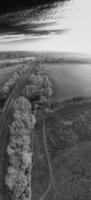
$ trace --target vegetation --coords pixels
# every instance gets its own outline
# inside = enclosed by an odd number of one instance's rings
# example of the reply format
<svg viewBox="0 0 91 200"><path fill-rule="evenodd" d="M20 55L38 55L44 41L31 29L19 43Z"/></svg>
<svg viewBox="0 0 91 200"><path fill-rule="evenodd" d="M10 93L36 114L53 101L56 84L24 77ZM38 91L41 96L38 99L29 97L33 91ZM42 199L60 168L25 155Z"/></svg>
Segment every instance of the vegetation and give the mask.
<svg viewBox="0 0 91 200"><path fill-rule="evenodd" d="M78 145L74 147L65 153L60 157L61 156L56 157L54 167L55 165L55 175L57 182L57 186L59 192L60 190L60 198L58 199L71 200L75 200L73 199L82 200L90 200L91 198L91 161L90 157L91 151L91 144L87 142L87 144L85 141L85 143Z"/></svg>
<svg viewBox="0 0 91 200"><path fill-rule="evenodd" d="M73 127L72 128L73 124L70 123L70 121L62 123L62 120L61 122L59 117L59 119L57 119L55 114L53 114L53 116L47 119L46 120L46 131L48 144L49 150L51 154L51 155L56 156L54 155L58 153L56 152L62 151L71 147L75 145L76 144L77 144L79 138L77 133L75 131Z"/></svg>
<svg viewBox="0 0 91 200"><path fill-rule="evenodd" d="M5 83L1 89L0 92L0 100L1 102L6 100L8 97L11 91L15 86L15 85L19 79L21 75L22 76L24 74L27 68L27 66L25 66L21 68L16 72L14 72L13 76L6 82Z"/></svg>
<svg viewBox="0 0 91 200"><path fill-rule="evenodd" d="M67 107L61 108L57 108L59 109L54 112L46 114L45 127L45 131L47 139L48 150L50 157L53 174L54 182L57 189L57 195L58 195L56 199L60 200L76 200L74 199L81 200L86 200L84 199L90 200L91 198L91 192L90 188L91 184L91 148L91 103L86 103L86 102L80 105L79 104L79 103L73 105L67 104ZM35 154L38 154L36 151L38 151L38 147L40 144L40 149L42 148L41 140L42 128L42 116L40 116L40 118L37 122L37 126L35 131L36 133L35 137L41 136L39 138L39 144L36 140L36 146ZM45 198L45 200L55 199L53 196L53 193L52 186L49 192ZM43 165L44 160L43 159L44 153L43 155L43 151L44 150L39 150L38 160ZM36 169L37 176L41 178L41 172ZM42 186L38 178L38 184L39 184L41 188ZM37 180L37 178L36 178L34 183L36 184ZM42 179L46 182L46 178ZM33 199L38 199L36 194L36 197ZM41 162L40 157L42 157L42 161ZM48 172L46 172L46 177L48 174Z"/></svg>
<svg viewBox="0 0 91 200"><path fill-rule="evenodd" d="M24 96L30 100L31 101L42 101L46 100L45 101L47 100L51 97L52 93L52 88L49 78L48 80L48 76L44 74L41 74L41 72L36 73L38 74L34 74L29 78L28 83L25 88L23 92Z"/></svg>
<svg viewBox="0 0 91 200"><path fill-rule="evenodd" d="M9 143L7 147L7 153L9 160L9 165L7 171L7 173L5 179L5 183L8 189L8 190L11 194L13 200L30 200L32 195L31 188L31 181L32 161L33 149L32 144L34 125L35 127L36 120L34 112L32 105L34 102L36 109L37 107L36 106L41 99L42 95L43 96L48 100L51 94L49 91L51 91L51 84L49 80L46 75L42 74L40 76L39 71L36 67L35 72L35 73L31 75L26 86L25 87L23 93L24 96L20 96L15 102L13 106L14 113L13 114L13 120L9 128L10 137L9 139ZM37 95L39 95L39 99L35 97L37 97Z"/></svg>
<svg viewBox="0 0 91 200"><path fill-rule="evenodd" d="M24 112L22 113L26 113L29 112L27 113L31 112L32 106L31 108L31 103L24 97L22 96L17 99L15 100L17 101L15 101L13 106L14 110ZM14 115L15 117L15 114Z"/></svg>
<svg viewBox="0 0 91 200"><path fill-rule="evenodd" d="M65 102L62 108L62 102L54 105L52 101L52 108L58 108L50 111L50 112L44 112L45 106L45 102L49 102L49 100L52 94L52 86L50 81L48 77L40 68L36 68L33 74L29 78L21 96L17 98L13 106L13 117L12 122L9 127L9 142L7 148L7 155L9 162L7 173L5 177L5 183L12 200L24 200L39 199L40 195L42 200L46 200L55 199L53 195L55 192L57 195L57 200L91 200L91 160L90 156L91 152L90 144L91 136L91 102L81 101L82 99L78 98L78 97L72 100L72 103L68 102ZM33 138L34 136L34 144L34 148L33 145ZM50 170L50 176L48 175ZM47 185L49 188L48 190Z"/></svg>
<svg viewBox="0 0 91 200"><path fill-rule="evenodd" d="M9 143L7 148L7 152L9 159L9 166L7 172L7 174L5 178L5 182L8 188L8 189L12 194L12 199L15 200L21 199L24 200L30 200L31 198L32 193L31 192L31 180L32 160L32 153L33 155L32 148L32 133L35 123L35 117L32 112L31 109L31 105L27 99L23 97L18 97L20 98L16 100L14 107L15 111L14 112L12 124L10 126L9 133L10 131L10 136Z"/></svg>

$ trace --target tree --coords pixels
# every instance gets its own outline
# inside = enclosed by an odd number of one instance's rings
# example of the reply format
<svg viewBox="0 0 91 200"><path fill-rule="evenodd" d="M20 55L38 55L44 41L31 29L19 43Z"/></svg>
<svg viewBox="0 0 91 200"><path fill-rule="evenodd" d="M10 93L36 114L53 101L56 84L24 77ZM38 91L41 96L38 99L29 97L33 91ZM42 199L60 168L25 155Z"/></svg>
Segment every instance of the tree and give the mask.
<svg viewBox="0 0 91 200"><path fill-rule="evenodd" d="M41 87L43 83L43 77L40 75L38 75L32 74L29 79L28 82L30 84L38 86L36 87Z"/></svg>
<svg viewBox="0 0 91 200"><path fill-rule="evenodd" d="M32 157L33 153L31 152L29 152L25 150L25 151L22 152L22 156L23 168L25 169L29 167L31 167L32 170Z"/></svg>
<svg viewBox="0 0 91 200"><path fill-rule="evenodd" d="M10 191L12 191L14 186L16 182L18 172L15 168L11 167L9 167L8 170L8 172L5 178L5 183L8 187Z"/></svg>
<svg viewBox="0 0 91 200"><path fill-rule="evenodd" d="M27 199L31 200L31 180L32 160L32 154L31 150L32 142L31 140L32 136L32 131L34 127L36 121L35 118L35 114L34 116L31 110L31 105L27 99L23 97L19 97L16 101L13 107L14 109L13 120L10 126L9 130L10 134L10 138L9 143L7 149L7 153L9 157L9 162L10 166L8 169L7 174L5 180L5 182L10 192L12 192L12 198L13 200L20 199ZM27 189L30 188L30 190ZM11 173L10 171L11 168ZM26 172L27 169L27 174ZM16 172L15 170L16 168Z"/></svg>
<svg viewBox="0 0 91 200"><path fill-rule="evenodd" d="M19 99L18 97L13 106L14 110L18 110L25 113L28 112L28 113L31 112L31 104L28 100L28 98L27 100L24 96L20 96Z"/></svg>

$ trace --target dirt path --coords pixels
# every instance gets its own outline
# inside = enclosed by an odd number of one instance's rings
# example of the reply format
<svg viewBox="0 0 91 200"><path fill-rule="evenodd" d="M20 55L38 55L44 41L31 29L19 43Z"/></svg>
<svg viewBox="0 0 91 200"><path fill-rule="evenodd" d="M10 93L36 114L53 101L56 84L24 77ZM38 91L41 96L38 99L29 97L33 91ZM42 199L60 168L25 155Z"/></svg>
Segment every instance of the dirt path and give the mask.
<svg viewBox="0 0 91 200"><path fill-rule="evenodd" d="M26 74L22 76L20 80L17 83L15 87L11 93L6 103L1 116L0 121L0 193L4 192L3 191L4 177L4 172L3 174L4 168L4 155L7 144L8 132L8 126L11 120L12 112L12 105L17 97L20 95L21 95L22 91L27 80L31 73L33 72L34 68L34 63L33 66L27 70Z"/></svg>

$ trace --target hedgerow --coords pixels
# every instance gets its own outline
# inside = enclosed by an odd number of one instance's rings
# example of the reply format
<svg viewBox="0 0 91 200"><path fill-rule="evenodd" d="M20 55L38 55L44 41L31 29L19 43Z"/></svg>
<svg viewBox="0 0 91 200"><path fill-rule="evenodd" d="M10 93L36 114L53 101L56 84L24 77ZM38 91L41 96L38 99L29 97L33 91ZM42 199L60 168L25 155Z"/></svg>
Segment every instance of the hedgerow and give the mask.
<svg viewBox="0 0 91 200"><path fill-rule="evenodd" d="M19 99L17 99L14 105L15 111L14 109L13 120L9 128L10 136L9 143L7 147L7 152L9 159L9 165L5 179L6 187L7 185L8 189L12 194L12 199L15 200L23 200L27 199L31 200L31 194L32 196L31 189L31 180L32 160L32 154L33 156L32 149L32 133L35 123L35 117L32 112L31 109L31 105L27 99L23 97L19 97ZM25 104L25 109L24 107Z"/></svg>
<svg viewBox="0 0 91 200"><path fill-rule="evenodd" d="M7 147L7 155L9 159L9 165L5 179L5 183L12 197L12 200L31 200L32 196L31 185L31 173L33 164L32 161L33 152L32 151L32 146L33 132L36 121L36 118L34 110L32 108L33 101L36 106L38 102L38 101L42 101L47 100L52 94L51 84L49 80L46 75L42 74L39 70L35 70L35 73L30 76L26 85L23 91L23 95L16 99L16 100L13 106L14 113L13 114L13 119L11 124L9 127L10 138L9 139L9 143Z"/></svg>

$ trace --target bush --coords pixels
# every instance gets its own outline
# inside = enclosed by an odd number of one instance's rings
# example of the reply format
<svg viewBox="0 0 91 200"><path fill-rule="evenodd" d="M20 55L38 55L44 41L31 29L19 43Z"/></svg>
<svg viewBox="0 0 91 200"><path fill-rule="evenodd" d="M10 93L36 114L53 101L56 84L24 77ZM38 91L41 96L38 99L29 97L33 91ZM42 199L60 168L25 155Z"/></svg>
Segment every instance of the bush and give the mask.
<svg viewBox="0 0 91 200"><path fill-rule="evenodd" d="M28 182L27 181L27 177L24 173L23 171L19 171L17 177L15 184L13 188L13 197L12 195L13 200L15 200L19 198L20 200L21 198L22 193L26 190L24 189L27 188Z"/></svg>
<svg viewBox="0 0 91 200"><path fill-rule="evenodd" d="M23 92L24 96L30 100L30 101L33 100L33 101L40 100L40 98L42 94L42 89L35 85L26 85L26 86Z"/></svg>
<svg viewBox="0 0 91 200"><path fill-rule="evenodd" d="M9 167L8 169L8 173L5 178L5 183L8 187L10 191L12 191L14 186L16 182L17 176L18 171L14 168L13 167Z"/></svg>
<svg viewBox="0 0 91 200"><path fill-rule="evenodd" d="M43 75L43 87L46 88L50 87L51 89L52 86L50 81L48 77L49 76Z"/></svg>
<svg viewBox="0 0 91 200"><path fill-rule="evenodd" d="M17 112L17 110L25 113L28 112L28 113L31 112L31 104L25 97L21 96L18 98L17 99L14 104L13 106L14 110L16 110Z"/></svg>
<svg viewBox="0 0 91 200"><path fill-rule="evenodd" d="M15 151L10 144L7 146L7 154L10 156L15 153L13 152Z"/></svg>
<svg viewBox="0 0 91 200"><path fill-rule="evenodd" d="M12 166L17 169L20 169L22 164L21 153L22 155L21 149L16 149L12 155L11 154L9 158L9 162L10 166Z"/></svg>
<svg viewBox="0 0 91 200"><path fill-rule="evenodd" d="M23 167L25 169L31 166L32 169L32 152L23 151L22 153L22 157Z"/></svg>
<svg viewBox="0 0 91 200"><path fill-rule="evenodd" d="M51 83L48 78L48 76L44 75L37 75L33 74L30 78L28 82L28 86L27 84L26 87L25 87L23 92L24 96L30 100L30 101L34 100L32 101L40 101L44 100L45 97L47 101L50 96L51 98L53 91L52 93L52 88Z"/></svg>
<svg viewBox="0 0 91 200"><path fill-rule="evenodd" d="M19 147L19 151L21 148L21 151L25 150L29 151L30 149L30 136L28 135L22 135L16 136L18 135L13 135L10 137L10 141L9 144L7 148L7 151L8 155L12 155L14 153L15 149L18 149Z"/></svg>
<svg viewBox="0 0 91 200"><path fill-rule="evenodd" d="M43 77L39 75L32 74L28 80L28 83L34 85L39 86L37 87L42 87L43 81Z"/></svg>
<svg viewBox="0 0 91 200"><path fill-rule="evenodd" d="M12 134L23 135L27 134L27 135L31 134L32 129L33 130L35 123L35 116L33 114L23 113L16 111L18 112L15 112L14 116L14 120L11 125L10 128L10 133Z"/></svg>
<svg viewBox="0 0 91 200"><path fill-rule="evenodd" d="M5 182L8 188L11 193L12 197L13 200L20 199L27 199L31 200L31 180L32 160L32 154L31 150L32 142L31 140L32 136L32 131L34 127L36 121L34 116L31 111L31 105L27 99L23 97L19 97L16 101L13 107L14 108L13 121L9 129L10 134L10 138L9 143L7 148L7 152L9 159L9 163L10 167L8 169L7 174L5 180ZM15 174L15 176L13 175L14 169L16 169ZM10 169L12 169L11 172L13 173L10 173Z"/></svg>
<svg viewBox="0 0 91 200"><path fill-rule="evenodd" d="M48 87L44 88L44 89L42 93L42 95L46 97L47 98L51 97L53 92L51 88L52 87Z"/></svg>

